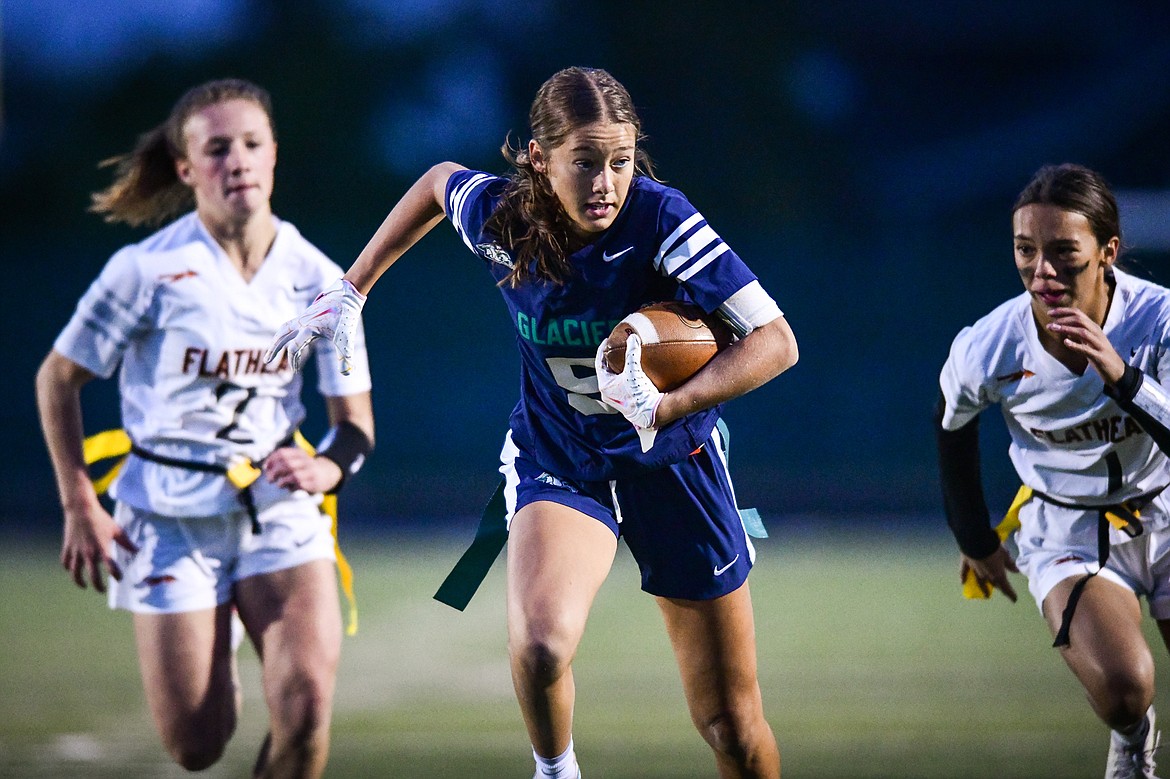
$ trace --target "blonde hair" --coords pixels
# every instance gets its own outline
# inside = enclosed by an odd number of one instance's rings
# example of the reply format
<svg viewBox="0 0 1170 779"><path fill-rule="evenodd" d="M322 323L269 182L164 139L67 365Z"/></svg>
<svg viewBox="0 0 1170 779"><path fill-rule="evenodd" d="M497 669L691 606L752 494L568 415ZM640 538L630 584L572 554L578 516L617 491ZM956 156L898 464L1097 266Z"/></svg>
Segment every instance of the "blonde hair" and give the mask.
<svg viewBox="0 0 1170 779"><path fill-rule="evenodd" d="M179 179L175 167L175 161L186 158L184 126L193 114L209 106L236 99L250 100L263 108L275 136L271 100L266 90L251 82L240 79L222 79L206 82L187 91L173 107L167 121L139 136L133 151L101 161L99 167L115 167L114 181L106 188L91 194L90 212L101 214L106 222L122 222L131 226L158 225L194 207L194 196L190 188Z"/></svg>

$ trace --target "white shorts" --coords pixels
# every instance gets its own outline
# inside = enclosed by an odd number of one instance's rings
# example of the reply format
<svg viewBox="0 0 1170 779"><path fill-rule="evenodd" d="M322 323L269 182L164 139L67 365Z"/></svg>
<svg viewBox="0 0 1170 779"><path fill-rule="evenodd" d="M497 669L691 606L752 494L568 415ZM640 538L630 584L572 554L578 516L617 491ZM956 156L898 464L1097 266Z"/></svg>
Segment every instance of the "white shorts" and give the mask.
<svg viewBox="0 0 1170 779"><path fill-rule="evenodd" d="M1020 509L1021 526L1015 537L1018 552L1015 563L1028 579L1030 592L1040 609L1049 592L1062 580L1095 572L1098 568L1098 512L1065 508L1034 497ZM1165 492L1140 512L1145 531L1134 540L1117 529L1110 527L1110 552L1105 568L1097 574L1126 588L1147 599L1150 615L1156 619L1170 619L1170 529L1167 525L1167 507Z"/></svg>
<svg viewBox="0 0 1170 779"><path fill-rule="evenodd" d="M177 518L160 515L118 503L113 516L139 550L134 555L115 544L115 558L122 571L122 581L109 580L109 607L140 613L178 613L212 608L231 601L235 583L248 577L290 568L316 559L335 559L335 545L331 530L331 519L321 511L314 499L302 493L263 508L258 514L263 533L253 535L249 515L242 510L225 515Z"/></svg>

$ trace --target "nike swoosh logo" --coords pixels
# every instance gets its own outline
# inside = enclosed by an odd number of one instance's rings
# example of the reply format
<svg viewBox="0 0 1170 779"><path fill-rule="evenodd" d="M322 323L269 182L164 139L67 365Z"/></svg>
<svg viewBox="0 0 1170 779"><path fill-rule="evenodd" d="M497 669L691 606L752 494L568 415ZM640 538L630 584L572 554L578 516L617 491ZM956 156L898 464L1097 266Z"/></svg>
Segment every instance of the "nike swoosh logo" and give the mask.
<svg viewBox="0 0 1170 779"><path fill-rule="evenodd" d="M293 289L294 292L299 293L311 290L316 286L312 284L311 284L301 286L295 285L294 284Z"/></svg>
<svg viewBox="0 0 1170 779"><path fill-rule="evenodd" d="M727 564L723 566L716 566L713 570L714 576L719 576L731 567L738 560L739 556L738 553L733 560Z"/></svg>
<svg viewBox="0 0 1170 779"><path fill-rule="evenodd" d="M633 247L627 247L626 249L612 254L603 251L603 261L608 263L629 252L632 251Z"/></svg>

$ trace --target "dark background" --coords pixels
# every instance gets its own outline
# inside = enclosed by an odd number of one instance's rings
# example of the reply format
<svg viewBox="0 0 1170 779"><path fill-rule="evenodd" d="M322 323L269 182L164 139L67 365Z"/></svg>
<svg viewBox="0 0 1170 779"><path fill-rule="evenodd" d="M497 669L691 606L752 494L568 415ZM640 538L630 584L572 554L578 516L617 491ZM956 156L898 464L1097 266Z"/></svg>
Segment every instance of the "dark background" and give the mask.
<svg viewBox="0 0 1170 779"><path fill-rule="evenodd" d="M0 255L7 280L2 318L6 356L0 407L8 456L0 474L0 529L57 531L59 519L52 475L36 423L32 376L84 290L114 250L147 235L85 214L89 193L110 181L97 162L131 148L137 134L160 123L183 90L212 77L239 76L255 80L273 93L280 146L274 209L346 268L399 196L430 164L446 159L501 173L504 136L526 141L526 111L537 86L557 69L572 64L606 67L631 89L661 178L682 189L753 269L787 314L801 346L801 361L791 372L726 408L740 502L772 515L812 515L830 522L869 513L890 522L940 521L930 422L940 368L954 333L1020 289L1010 255L1010 205L1037 166L1073 160L1102 170L1121 195L1128 257L1165 282L1170 234L1170 6L1151 2L1089 2L805 0L773 3L432 0L171 0L10 0L1 7L3 123L0 133ZM371 527L435 525L476 515L496 482L497 455L517 385L512 329L489 277L442 224L382 279L367 307L379 449L342 501L346 521ZM1015 489L1001 424L985 424L985 475L992 506L1004 505ZM118 424L115 381L91 383L83 395L89 433ZM312 441L325 429L319 412L305 428Z"/></svg>

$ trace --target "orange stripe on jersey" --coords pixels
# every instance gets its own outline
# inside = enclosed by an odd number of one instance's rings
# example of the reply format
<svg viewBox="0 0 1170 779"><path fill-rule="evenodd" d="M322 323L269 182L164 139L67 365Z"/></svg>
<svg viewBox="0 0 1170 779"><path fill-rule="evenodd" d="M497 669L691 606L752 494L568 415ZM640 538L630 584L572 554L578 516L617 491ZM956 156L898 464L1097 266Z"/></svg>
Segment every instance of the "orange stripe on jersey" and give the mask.
<svg viewBox="0 0 1170 779"><path fill-rule="evenodd" d="M198 277L199 274L193 270L189 269L182 272L167 274L163 274L158 277L160 281L171 283L179 281L186 278L193 278Z"/></svg>
<svg viewBox="0 0 1170 779"><path fill-rule="evenodd" d="M1001 382L1011 382L1034 376L1034 372L1027 369L1020 369L1022 370L996 377L996 381Z"/></svg>

